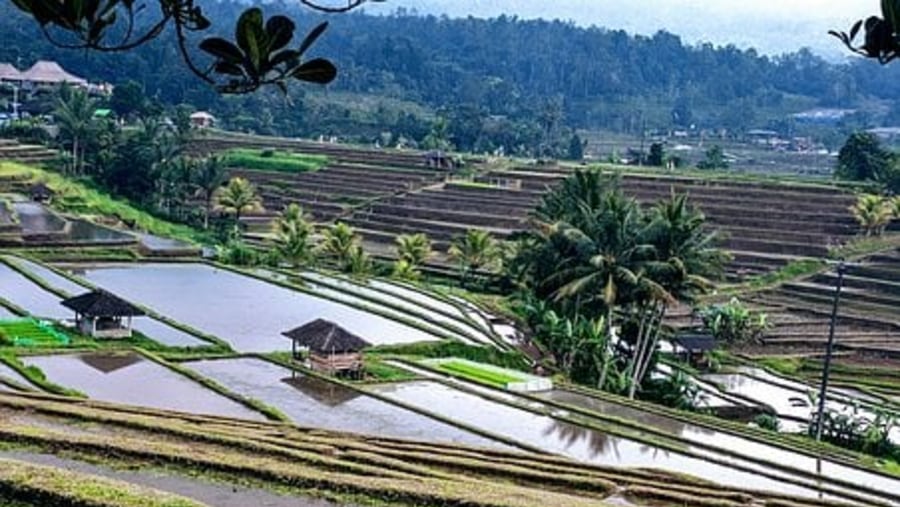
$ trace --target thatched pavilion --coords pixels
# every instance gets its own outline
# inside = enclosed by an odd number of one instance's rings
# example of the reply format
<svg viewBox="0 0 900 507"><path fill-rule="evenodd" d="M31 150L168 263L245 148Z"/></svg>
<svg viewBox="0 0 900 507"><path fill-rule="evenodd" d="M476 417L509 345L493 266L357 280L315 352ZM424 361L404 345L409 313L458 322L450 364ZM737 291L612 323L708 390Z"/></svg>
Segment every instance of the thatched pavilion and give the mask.
<svg viewBox="0 0 900 507"><path fill-rule="evenodd" d="M76 325L81 333L96 338L127 338L132 336L132 321L133 317L146 315L144 311L128 302L104 290L97 290L61 301L62 305L76 312Z"/></svg>
<svg viewBox="0 0 900 507"><path fill-rule="evenodd" d="M360 371L363 366L362 350L371 345L364 339L351 333L333 322L322 319L318 319L292 330L282 334L292 340L292 351L295 359L300 359L302 350L308 350L311 367L315 370L332 374L351 372L355 373Z"/></svg>

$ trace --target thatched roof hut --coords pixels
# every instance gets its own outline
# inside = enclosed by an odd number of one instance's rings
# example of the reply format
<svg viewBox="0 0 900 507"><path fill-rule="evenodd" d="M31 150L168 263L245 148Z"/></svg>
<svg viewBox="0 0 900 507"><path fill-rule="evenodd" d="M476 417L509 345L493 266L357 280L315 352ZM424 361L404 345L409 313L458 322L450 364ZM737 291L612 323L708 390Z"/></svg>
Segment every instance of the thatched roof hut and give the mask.
<svg viewBox="0 0 900 507"><path fill-rule="evenodd" d="M87 335L98 338L124 338L132 336L132 318L146 315L144 311L136 306L104 290L96 290L91 292L63 300L60 304L76 312L76 323L80 331Z"/></svg>
<svg viewBox="0 0 900 507"><path fill-rule="evenodd" d="M312 367L317 370L333 373L348 371L359 371L362 367L362 350L372 345L369 342L334 323L323 319L318 319L282 334L292 340L292 350L295 358L299 358L299 349L307 349Z"/></svg>
<svg viewBox="0 0 900 507"><path fill-rule="evenodd" d="M86 79L74 75L66 71L57 63L52 61L40 60L27 70L22 73L22 81L40 85L58 85L66 83L78 86L87 86L88 83Z"/></svg>
<svg viewBox="0 0 900 507"><path fill-rule="evenodd" d="M6 63L0 63L0 81L7 82L15 82L22 81L23 77L21 72L17 68L10 64Z"/></svg>
<svg viewBox="0 0 900 507"><path fill-rule="evenodd" d="M33 201L45 203L50 201L56 193L44 182L38 182L29 187L29 195Z"/></svg>

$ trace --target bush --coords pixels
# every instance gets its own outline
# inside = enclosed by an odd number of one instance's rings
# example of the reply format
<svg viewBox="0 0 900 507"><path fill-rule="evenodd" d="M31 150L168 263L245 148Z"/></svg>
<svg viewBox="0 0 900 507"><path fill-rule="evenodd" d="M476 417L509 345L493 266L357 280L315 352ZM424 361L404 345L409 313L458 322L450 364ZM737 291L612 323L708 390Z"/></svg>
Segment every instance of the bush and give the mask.
<svg viewBox="0 0 900 507"><path fill-rule="evenodd" d="M729 344L740 344L758 342L769 327L768 318L765 313L754 313L736 298L732 298L727 304L713 305L702 309L700 313L705 327L717 340Z"/></svg>
<svg viewBox="0 0 900 507"><path fill-rule="evenodd" d="M781 424L779 419L775 416L770 414L761 414L754 418L753 423L761 429L775 432L779 432Z"/></svg>
<svg viewBox="0 0 900 507"><path fill-rule="evenodd" d="M15 120L0 128L0 137L5 138L14 138L22 142L29 142L41 144L46 144L50 142L51 138L48 132L42 125L35 121L31 120Z"/></svg>

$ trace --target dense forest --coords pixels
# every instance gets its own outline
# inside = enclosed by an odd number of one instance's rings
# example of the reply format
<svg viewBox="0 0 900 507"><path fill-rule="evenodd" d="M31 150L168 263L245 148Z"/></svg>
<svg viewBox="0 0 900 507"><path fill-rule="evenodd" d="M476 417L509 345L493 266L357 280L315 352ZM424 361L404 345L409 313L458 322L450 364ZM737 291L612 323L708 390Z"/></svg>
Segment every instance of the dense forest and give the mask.
<svg viewBox="0 0 900 507"><path fill-rule="evenodd" d="M372 140L385 135L392 141L402 137L416 141L441 135L460 149L490 150L502 146L512 152L544 143L567 149L572 128L589 128L634 133L651 128L724 128L737 132L752 128L786 129L787 115L812 107L864 108L864 123L900 123L900 109L890 105L900 92L897 67L870 73L872 62L833 65L805 50L776 58L733 47L688 46L677 35L661 32L649 38L601 28L582 28L566 22L527 21L508 16L489 20L414 16L400 8L394 16L370 16L360 13L331 16L331 27L311 53L333 59L340 69L339 78L327 88L294 86L287 101L274 90L247 97L219 97L185 70L170 36L125 54L100 54L56 49L46 42L34 22L21 15L8 1L0 4L0 61L26 66L38 59L54 59L80 76L120 84L133 79L142 85L146 94L164 105L187 104L214 112L232 128L285 135L342 135ZM204 2L207 14L219 30L229 28L245 4L230 2ZM322 18L290 3L268 3L266 13L287 13L306 31Z"/></svg>

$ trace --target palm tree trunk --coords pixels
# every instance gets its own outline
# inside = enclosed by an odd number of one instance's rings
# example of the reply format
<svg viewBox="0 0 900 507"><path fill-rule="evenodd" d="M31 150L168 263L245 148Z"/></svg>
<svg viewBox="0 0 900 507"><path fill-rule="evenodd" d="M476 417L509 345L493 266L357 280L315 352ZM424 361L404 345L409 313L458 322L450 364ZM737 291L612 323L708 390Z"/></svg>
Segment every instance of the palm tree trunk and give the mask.
<svg viewBox="0 0 900 507"><path fill-rule="evenodd" d="M631 377L631 383L629 387L629 392L628 397L633 400L637 388L638 378L637 377L641 362L646 347L645 343L647 340L647 331L649 327L647 320L652 318L652 316L647 316L647 312L646 308L641 307L640 312L640 321L638 333L631 360L628 367L627 372Z"/></svg>
<svg viewBox="0 0 900 507"><path fill-rule="evenodd" d="M611 331L612 329L612 309L611 305L607 305L606 312L606 329L607 343L603 350L604 362L600 377L598 380L598 389L602 390L605 385L609 370L611 359L609 351L610 347L614 345L611 343L612 337Z"/></svg>
<svg viewBox="0 0 900 507"><path fill-rule="evenodd" d="M212 192L207 192L206 195L204 213L204 230L209 230L209 220L211 212L213 196Z"/></svg>
<svg viewBox="0 0 900 507"><path fill-rule="evenodd" d="M641 381L646 375L655 349L658 343L660 335L660 328L662 320L666 312L666 305L661 305L655 309L653 317L652 326L650 333L652 333L652 340L650 340L650 346L646 353L642 363L639 368L637 377L636 378L636 383Z"/></svg>

